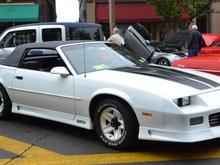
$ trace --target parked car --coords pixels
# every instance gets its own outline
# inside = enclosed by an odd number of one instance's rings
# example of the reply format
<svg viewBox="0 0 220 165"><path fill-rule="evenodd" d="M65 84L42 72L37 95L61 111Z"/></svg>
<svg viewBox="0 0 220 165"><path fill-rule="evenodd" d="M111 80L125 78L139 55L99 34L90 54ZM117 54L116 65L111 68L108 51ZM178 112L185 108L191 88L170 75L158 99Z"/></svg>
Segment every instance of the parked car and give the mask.
<svg viewBox="0 0 220 165"><path fill-rule="evenodd" d="M169 41L169 42L165 40L161 42L159 41L153 41L151 40L151 36L147 28L140 24L140 23L136 23L131 26L145 39L143 40L147 40L151 46L152 46L156 49L154 50L165 53L173 53L183 55L182 51L183 52L184 50L182 49L182 45L179 44L182 42L177 42L177 40L176 40L172 42ZM177 36L183 32L178 32L180 33L176 33L179 34L175 36ZM183 40L183 38L181 35L181 40Z"/></svg>
<svg viewBox="0 0 220 165"><path fill-rule="evenodd" d="M220 76L220 54L201 54L201 55L193 57L181 59L182 60L177 60L172 63L172 67L185 68L193 69L199 71L201 71L213 74Z"/></svg>
<svg viewBox="0 0 220 165"><path fill-rule="evenodd" d="M162 41L152 42L153 45L161 50L161 51L170 53L173 52L181 52L181 51L185 52L186 50L187 41L189 37L190 34L188 30L183 30L166 36Z"/></svg>
<svg viewBox="0 0 220 165"><path fill-rule="evenodd" d="M220 77L195 71L176 69L152 64L148 64L124 48L111 43L101 42L85 42L81 41L61 42L56 42L51 42L27 44L16 47L15 51L2 61L0 68L0 118L5 119L9 118L11 113L15 113L25 115L32 116L64 123L87 129L95 129L100 140L106 145L115 149L124 148L135 144L136 139L179 142L196 142L220 137L220 104L219 100L220 94Z"/></svg>
<svg viewBox="0 0 220 165"><path fill-rule="evenodd" d="M184 54L178 54L162 52L156 48L154 47L147 41L131 26L129 26L124 36L125 44L131 51L135 52L135 53L137 56L142 58L151 63L153 63L161 65L170 66L174 60L181 59L181 58L187 56Z"/></svg>
<svg viewBox="0 0 220 165"><path fill-rule="evenodd" d="M102 41L105 39L104 38L101 25L93 23L62 23L52 22L49 22L45 23L41 23L27 24L18 26L14 26L10 28L5 30L0 36L0 60L4 59L7 56L14 50L16 46L18 46L22 44L38 42L55 41L77 40L93 40Z"/></svg>
<svg viewBox="0 0 220 165"><path fill-rule="evenodd" d="M199 55L195 57L187 58L182 59L174 61L172 64L173 67L186 68L188 68L200 71L206 72L220 76L220 36L215 34L202 34L203 38L205 42L206 45L207 46L202 48Z"/></svg>

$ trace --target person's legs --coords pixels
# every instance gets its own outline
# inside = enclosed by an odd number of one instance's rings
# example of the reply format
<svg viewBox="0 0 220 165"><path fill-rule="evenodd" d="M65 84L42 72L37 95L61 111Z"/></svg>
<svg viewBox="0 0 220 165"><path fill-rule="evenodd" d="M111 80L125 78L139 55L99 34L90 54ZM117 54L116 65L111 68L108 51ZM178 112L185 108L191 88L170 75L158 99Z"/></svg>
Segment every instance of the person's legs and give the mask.
<svg viewBox="0 0 220 165"><path fill-rule="evenodd" d="M197 49L189 49L188 53L188 57L190 57L197 56L199 52Z"/></svg>

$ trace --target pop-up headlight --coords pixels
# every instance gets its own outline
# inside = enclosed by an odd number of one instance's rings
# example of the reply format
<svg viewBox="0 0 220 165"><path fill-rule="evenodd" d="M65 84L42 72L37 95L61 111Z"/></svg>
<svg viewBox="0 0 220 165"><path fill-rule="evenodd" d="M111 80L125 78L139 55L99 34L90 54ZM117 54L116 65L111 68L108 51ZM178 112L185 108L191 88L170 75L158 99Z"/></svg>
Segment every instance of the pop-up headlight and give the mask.
<svg viewBox="0 0 220 165"><path fill-rule="evenodd" d="M173 100L175 104L179 106L180 107L190 105L191 101L190 102L190 97L188 96L189 97L184 97L176 99Z"/></svg>

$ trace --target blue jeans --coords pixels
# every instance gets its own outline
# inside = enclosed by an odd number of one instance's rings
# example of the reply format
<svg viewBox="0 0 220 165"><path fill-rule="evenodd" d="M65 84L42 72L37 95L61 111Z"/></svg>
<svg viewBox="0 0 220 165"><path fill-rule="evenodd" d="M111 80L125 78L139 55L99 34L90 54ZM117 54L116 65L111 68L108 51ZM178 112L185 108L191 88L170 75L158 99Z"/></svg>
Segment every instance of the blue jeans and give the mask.
<svg viewBox="0 0 220 165"><path fill-rule="evenodd" d="M188 53L188 57L190 57L197 56L199 52L199 50L197 49L189 49Z"/></svg>

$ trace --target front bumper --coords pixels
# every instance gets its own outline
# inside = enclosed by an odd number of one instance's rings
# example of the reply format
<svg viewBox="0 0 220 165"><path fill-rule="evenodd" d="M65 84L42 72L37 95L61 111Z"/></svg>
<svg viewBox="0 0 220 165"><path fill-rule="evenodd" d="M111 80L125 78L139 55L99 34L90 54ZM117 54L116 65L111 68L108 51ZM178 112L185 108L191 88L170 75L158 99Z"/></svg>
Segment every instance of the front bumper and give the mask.
<svg viewBox="0 0 220 165"><path fill-rule="evenodd" d="M216 91L204 93L197 95L193 96L191 100L191 104L188 106L180 107L178 111L175 107L168 106L171 104L163 104L163 111L153 112L152 110L152 117L150 118L142 117L140 121L139 133L138 138L144 140L168 141L173 142L196 142L203 141L211 139L220 138L220 101L219 103L220 90L216 90ZM198 119L199 118L203 119L198 122L200 123L194 122L190 122L194 119Z"/></svg>
<svg viewBox="0 0 220 165"><path fill-rule="evenodd" d="M152 129L144 127L140 127L139 130L139 136L138 138L142 140L148 140L161 141L174 142L178 142L189 143L203 141L211 139L219 138L220 136L220 126L216 127L214 127L205 129L190 131L180 132L170 131L168 130Z"/></svg>

